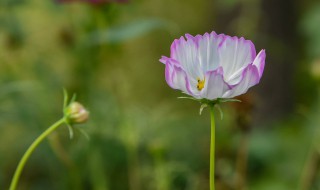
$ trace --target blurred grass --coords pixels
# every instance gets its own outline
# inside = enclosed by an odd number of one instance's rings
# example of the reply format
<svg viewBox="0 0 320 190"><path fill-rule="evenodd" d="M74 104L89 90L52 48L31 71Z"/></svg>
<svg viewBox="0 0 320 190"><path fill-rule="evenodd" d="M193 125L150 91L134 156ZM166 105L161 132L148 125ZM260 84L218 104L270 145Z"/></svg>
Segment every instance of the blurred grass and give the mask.
<svg viewBox="0 0 320 190"><path fill-rule="evenodd" d="M260 110L269 105L275 95L271 91L265 96L264 91L279 87L271 79L275 70L275 66L283 64L275 61L290 47L263 29L274 25L266 18L265 1L237 0L221 1L199 1L139 0L123 4L92 5L84 3L59 4L53 1L36 1L2 0L0 4L0 88L0 189L7 189L19 159L35 137L61 116L63 87L78 94L78 100L89 108L91 120L81 127L90 134L90 142L77 133L74 140L69 140L67 127L61 128L36 150L29 161L22 175L19 187L23 189L80 189L107 190L128 189L189 190L208 189L209 157L209 116L206 109L201 117L198 113L199 105L193 101L175 99L182 94L171 89L166 85L164 78L164 66L157 61L161 55L168 55L171 42L185 33L200 34L213 30L234 35L244 36L254 41L257 49L266 48L268 55L266 72L261 84L250 91L253 96L254 109L246 112L250 119L248 176L247 189L262 190L297 189L309 153L316 144L313 139L317 139L319 104L317 89L318 82L309 73L311 60L318 59L318 8L308 1L305 7L313 7L301 10L298 30L303 37L298 39L301 52L294 65L298 68L293 82L296 86L290 94L298 101L290 102L294 108L281 115L271 116ZM225 119L217 121L217 173L218 189L235 189L237 153L243 134L238 120L239 112L232 104L223 105ZM317 171L312 188L319 189L320 176ZM239 107L244 107L246 103L241 103ZM273 112L277 113L278 106Z"/></svg>

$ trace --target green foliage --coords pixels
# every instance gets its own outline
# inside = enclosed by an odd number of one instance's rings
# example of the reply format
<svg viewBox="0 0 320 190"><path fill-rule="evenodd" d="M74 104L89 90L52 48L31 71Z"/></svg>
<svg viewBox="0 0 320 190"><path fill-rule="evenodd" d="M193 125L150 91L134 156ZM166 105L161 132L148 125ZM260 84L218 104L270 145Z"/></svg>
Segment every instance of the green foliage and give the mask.
<svg viewBox="0 0 320 190"><path fill-rule="evenodd" d="M301 30L305 36L306 36L308 45L307 48L309 54L313 57L319 57L320 55L320 34L319 36L320 30L320 25L319 27L320 19L320 4L318 3L313 6L309 8L309 10L305 16L303 18L300 31Z"/></svg>
<svg viewBox="0 0 320 190"><path fill-rule="evenodd" d="M309 153L317 145L320 107L316 92L319 84L310 77L303 77L298 73L287 98L302 97L288 105L278 105L272 109L277 115L262 110L284 92L271 91L282 89L281 82L272 80L277 65L282 65L275 61L279 57L294 56L295 66L303 71L304 76L310 74L308 60L318 59L319 51L319 6L306 6L299 11L299 18L295 22L301 22L297 31L301 31L308 41L297 37L300 53L292 56L291 47L275 38L273 34L282 31L274 21L265 16L268 1L219 1L189 0L181 1L161 0L149 1L143 0L120 4L91 5L86 3L60 4L54 1L37 1L4 0L0 4L0 189L7 189L14 170L22 154L34 139L49 125L61 117L62 87L78 94L77 98L90 112L90 118L87 124L78 127L88 132L90 140L85 139L78 130L74 130L74 138L70 141L67 127L62 127L34 152L21 177L20 189L133 190L208 190L210 128L209 111L204 109L202 115L198 114L199 102L175 99L182 94L171 89L165 83L163 65L157 61L161 55L169 55L171 42L185 33L201 34L215 30L219 33L230 33L253 39L258 49L267 48L266 71L260 85L250 90L252 106L245 101L221 104L224 115L223 120L217 119L216 166L217 183L220 190L238 189L236 184L238 153L244 147L243 140L248 140L248 151L247 184L249 190L278 190L295 189L299 186ZM317 170L312 183L312 189L319 189L320 174ZM277 110L285 106L286 113L279 115ZM268 26L277 30L265 30ZM290 63L286 68L291 68L294 64ZM286 82L290 79L279 77ZM281 75L289 71L281 70Z"/></svg>
<svg viewBox="0 0 320 190"><path fill-rule="evenodd" d="M93 34L89 35L89 39L88 40L90 44L92 44L91 43L95 45L100 44L109 44L122 43L127 41L147 34L157 29L167 29L169 25L169 23L163 20L155 19L141 19L121 26L110 27L105 30L101 31L94 32Z"/></svg>

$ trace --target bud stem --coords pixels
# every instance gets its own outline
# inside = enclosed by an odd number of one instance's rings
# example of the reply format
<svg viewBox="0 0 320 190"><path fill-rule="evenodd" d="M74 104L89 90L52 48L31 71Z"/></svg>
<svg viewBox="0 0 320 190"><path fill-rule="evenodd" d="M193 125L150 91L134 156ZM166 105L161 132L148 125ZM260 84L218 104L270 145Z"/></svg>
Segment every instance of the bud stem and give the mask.
<svg viewBox="0 0 320 190"><path fill-rule="evenodd" d="M62 118L52 125L45 131L32 143L23 156L20 161L15 171L11 184L9 189L11 190L15 190L19 180L19 178L24 167L26 163L30 156L38 145L42 142L42 140L64 123L66 122L66 120L64 116L63 118Z"/></svg>

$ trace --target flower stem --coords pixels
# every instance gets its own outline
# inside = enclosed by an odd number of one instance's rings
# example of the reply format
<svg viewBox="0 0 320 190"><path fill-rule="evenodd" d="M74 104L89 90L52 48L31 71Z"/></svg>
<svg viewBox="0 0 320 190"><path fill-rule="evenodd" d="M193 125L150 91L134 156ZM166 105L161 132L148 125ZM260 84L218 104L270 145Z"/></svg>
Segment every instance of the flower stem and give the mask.
<svg viewBox="0 0 320 190"><path fill-rule="evenodd" d="M214 110L214 105L210 106L210 110L211 124L211 135L210 152L210 179L209 177L210 183L210 190L215 190L215 127Z"/></svg>
<svg viewBox="0 0 320 190"><path fill-rule="evenodd" d="M23 156L20 161L16 169L9 189L11 190L15 190L19 180L19 178L24 167L28 159L35 149L42 141L47 136L56 129L62 124L66 121L64 117L63 118L59 120L55 123L52 125L45 131L32 143Z"/></svg>

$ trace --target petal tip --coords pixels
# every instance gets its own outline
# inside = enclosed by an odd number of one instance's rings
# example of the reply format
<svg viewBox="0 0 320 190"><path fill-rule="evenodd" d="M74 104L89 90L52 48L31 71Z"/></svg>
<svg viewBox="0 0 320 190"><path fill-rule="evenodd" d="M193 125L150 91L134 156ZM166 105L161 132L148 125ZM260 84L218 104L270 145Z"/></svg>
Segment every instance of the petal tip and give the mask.
<svg viewBox="0 0 320 190"><path fill-rule="evenodd" d="M169 58L165 56L161 56L161 58L159 60L161 63L166 64Z"/></svg>
<svg viewBox="0 0 320 190"><path fill-rule="evenodd" d="M262 49L258 54L254 60L253 65L256 66L257 70L258 68L260 78L261 78L264 70L265 65L265 61L266 55L265 49Z"/></svg>

